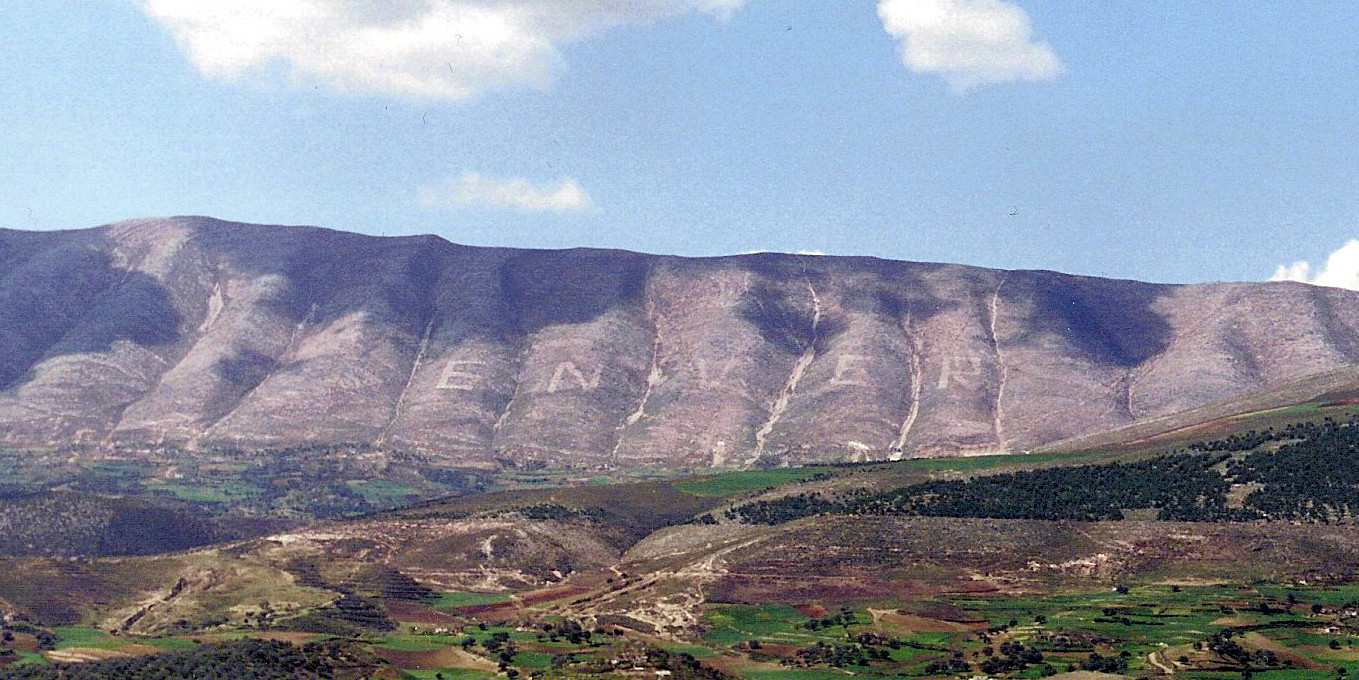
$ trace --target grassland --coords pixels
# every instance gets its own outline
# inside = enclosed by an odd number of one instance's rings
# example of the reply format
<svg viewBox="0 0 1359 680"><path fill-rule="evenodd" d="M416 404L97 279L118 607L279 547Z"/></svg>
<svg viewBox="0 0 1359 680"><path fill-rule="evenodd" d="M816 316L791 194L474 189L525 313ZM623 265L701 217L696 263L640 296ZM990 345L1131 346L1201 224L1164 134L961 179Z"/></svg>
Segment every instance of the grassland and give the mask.
<svg viewBox="0 0 1359 680"><path fill-rule="evenodd" d="M676 487L683 491L697 496L719 498L726 498L793 482L803 481L826 472L813 468L782 468L780 469L742 471L684 480L675 483Z"/></svg>
<svg viewBox="0 0 1359 680"><path fill-rule="evenodd" d="M510 596L502 593L452 592L443 592L435 599L428 602L430 606L440 609L498 604L510 601Z"/></svg>
<svg viewBox="0 0 1359 680"><path fill-rule="evenodd" d="M48 637L17 637L4 663L15 665L191 648L200 643L254 636L305 643L341 634L352 638L382 661L372 677L402 679L522 677L639 677L614 669L704 673L762 679L997 677L1034 678L1081 668L1115 671L1127 677L1230 678L1328 678L1359 673L1359 536L1347 525L1261 523L1069 522L812 514L774 526L755 526L724 512L741 503L803 491L836 493L1138 457L1127 450L919 460L722 473L686 478L633 477L619 484L552 471L520 471L502 479L505 490L448 497L259 540L144 559L0 561L0 610L18 609ZM220 476L143 478L145 467L114 462L97 468L103 482L113 487L135 482L186 502L225 505L256 502L261 488L240 481L224 462ZM372 508L404 503L429 491L414 480L347 479L338 493ZM377 611L375 626L352 617L336 633L337 600L350 596ZM1268 418L1329 412L1299 407ZM410 587L412 577L438 592Z"/></svg>
<svg viewBox="0 0 1359 680"><path fill-rule="evenodd" d="M651 641L619 628L571 631L562 618L482 620L473 615L437 632L421 622L403 622L398 632L360 638L384 662L383 678L502 678L493 668L516 669L523 676L566 679L586 668L637 657L639 648L663 649L734 677L761 679L829 678L844 675L866 678L964 677L980 673L985 663L1002 663L1008 650L1023 649L1034 660L1019 667L991 673L993 677L1035 678L1088 666L1093 654L1127 677L1150 677L1169 669L1185 680L1239 679L1246 670L1256 678L1328 678L1359 673L1359 626L1352 608L1359 607L1359 585L1316 586L1262 583L1197 585L1150 584L1116 589L1078 589L1016 595L947 595L866 602L807 602L763 605L711 604L705 608L702 634L688 643ZM114 636L90 627L47 628L57 640L52 651L19 650L12 664L43 664L69 650L90 656L139 654L194 647L201 635L148 638ZM430 603L442 607L501 603L501 599L456 591ZM1213 650L1213 639L1229 639L1249 656L1247 663ZM214 639L256 636L277 639L282 632L240 630ZM968 668L941 674L935 666L952 659Z"/></svg>

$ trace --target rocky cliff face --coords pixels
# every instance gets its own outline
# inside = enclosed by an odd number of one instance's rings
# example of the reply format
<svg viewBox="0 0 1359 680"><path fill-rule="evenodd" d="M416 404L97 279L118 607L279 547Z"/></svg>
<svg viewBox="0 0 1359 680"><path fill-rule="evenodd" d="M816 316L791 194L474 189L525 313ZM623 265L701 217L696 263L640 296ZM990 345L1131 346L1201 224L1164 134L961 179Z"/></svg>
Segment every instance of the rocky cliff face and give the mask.
<svg viewBox="0 0 1359 680"><path fill-rule="evenodd" d="M1018 450L1183 409L1359 361L1359 293L1285 283L1158 285L1030 271L1008 272L952 265L771 254L692 259L595 250L531 251L462 247L434 237L379 238L319 229L241 225L200 218L133 221L90 230L40 233L0 231L0 445L12 448L78 443L113 446L153 442L271 447L303 443L362 443L446 455L451 463L512 459L589 466L723 466Z"/></svg>

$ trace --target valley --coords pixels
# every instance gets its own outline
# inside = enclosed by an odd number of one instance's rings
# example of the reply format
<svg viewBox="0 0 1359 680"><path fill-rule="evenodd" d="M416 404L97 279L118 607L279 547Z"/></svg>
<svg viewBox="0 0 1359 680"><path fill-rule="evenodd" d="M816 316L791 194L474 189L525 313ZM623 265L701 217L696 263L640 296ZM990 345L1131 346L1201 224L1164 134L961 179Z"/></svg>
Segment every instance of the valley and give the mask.
<svg viewBox="0 0 1359 680"><path fill-rule="evenodd" d="M273 639L305 646L253 652L259 659L308 653L319 678L638 677L748 678L911 677L1182 677L1332 678L1359 666L1359 535L1345 503L1357 487L1347 467L1359 409L1327 402L1302 409L1310 418L1155 452L1098 452L912 460L744 471L699 477L601 479L545 470L508 477L467 472L482 487L348 518L313 519L284 530L146 556L16 556L0 559L0 604L10 636L0 677L47 678L61 668L98 675L98 664L208 664ZM1113 505L1047 505L1040 517L1012 516L1013 508L1029 508L1018 478L1040 474L1040 488L1069 488ZM1288 482L1289 456L1323 455L1336 454L1316 485ZM1010 489L1011 505L947 504L994 483ZM1280 513L1299 506L1310 511L1270 518L1224 511L1184 515L1190 495L1198 508ZM1213 474L1198 485L1158 487L1157 478L1182 480L1186 474ZM1102 471L1112 471L1129 486L1112 497ZM752 510L773 507L798 509L783 516ZM1189 496L1160 495L1163 489L1190 489Z"/></svg>
<svg viewBox="0 0 1359 680"><path fill-rule="evenodd" d="M1112 3L1091 7L1036 0L132 0L0 3L0 179L0 680L1359 680L1359 155L1354 3Z"/></svg>
<svg viewBox="0 0 1359 680"><path fill-rule="evenodd" d="M168 218L41 234L0 230L0 512L0 678L158 677L339 678L770 678L1030 677L1335 678L1359 671L1359 502L1359 293L1289 283L1174 286L937 264L773 254L691 259L602 250L534 251L459 246L433 237L376 238L314 228L244 225L203 218Z"/></svg>

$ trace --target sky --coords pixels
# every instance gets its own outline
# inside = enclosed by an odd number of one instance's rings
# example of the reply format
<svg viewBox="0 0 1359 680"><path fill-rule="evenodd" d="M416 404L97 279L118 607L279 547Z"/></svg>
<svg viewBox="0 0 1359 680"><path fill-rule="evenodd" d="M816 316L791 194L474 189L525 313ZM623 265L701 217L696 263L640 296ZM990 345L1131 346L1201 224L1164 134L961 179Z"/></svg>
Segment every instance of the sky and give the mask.
<svg viewBox="0 0 1359 680"><path fill-rule="evenodd" d="M683 255L784 251L1040 269L1163 282L1288 279L1359 288L1359 40L1359 15L1351 0L1258 1L854 0L5 0L0 12L0 227L28 229L82 228L137 217L198 214L244 222L317 225L380 235L431 233L464 244L545 248L604 247Z"/></svg>

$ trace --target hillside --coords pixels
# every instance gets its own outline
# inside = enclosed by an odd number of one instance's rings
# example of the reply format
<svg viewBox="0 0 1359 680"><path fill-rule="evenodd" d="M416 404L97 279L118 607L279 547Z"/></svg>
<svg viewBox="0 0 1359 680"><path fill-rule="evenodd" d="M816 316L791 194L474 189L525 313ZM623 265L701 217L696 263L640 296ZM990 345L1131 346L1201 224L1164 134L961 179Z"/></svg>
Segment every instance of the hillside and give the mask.
<svg viewBox="0 0 1359 680"><path fill-rule="evenodd" d="M1105 677L1227 677L1332 678L1353 672L1359 638L1359 533L1354 522L1359 474L1359 413L1300 421L1265 431L1195 442L1191 453L1133 457L1126 453L1006 455L748 471L624 484L594 484L478 493L260 537L152 556L108 558L0 557L0 678L140 676L141 668L185 669L251 650L242 677L275 677L283 655L321 653L314 668L335 667L332 677L433 678L612 678L671 677L739 678L908 677Z"/></svg>
<svg viewBox="0 0 1359 680"><path fill-rule="evenodd" d="M450 464L540 463L561 467L720 467L1020 451L1184 411L1359 362L1359 293L1287 283L1158 285L1030 271L1009 272L954 265L770 254L694 259L597 250L529 251L458 246L436 237L379 238L313 228L252 226L199 218L171 218L63 232L0 232L0 446L18 450L76 446L131 449L147 445L260 448L345 444L434 455Z"/></svg>

